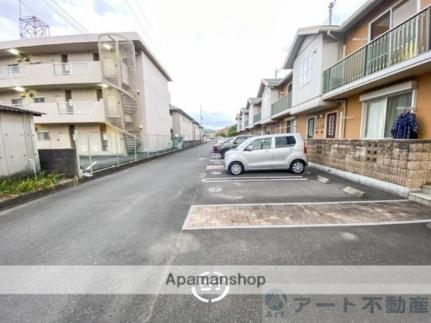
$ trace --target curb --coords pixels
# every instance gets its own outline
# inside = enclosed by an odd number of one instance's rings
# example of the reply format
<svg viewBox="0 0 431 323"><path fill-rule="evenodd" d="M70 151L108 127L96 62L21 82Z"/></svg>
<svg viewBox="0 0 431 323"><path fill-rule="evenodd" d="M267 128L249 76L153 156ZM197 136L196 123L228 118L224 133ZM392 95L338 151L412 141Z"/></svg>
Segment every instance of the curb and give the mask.
<svg viewBox="0 0 431 323"><path fill-rule="evenodd" d="M29 192L0 202L0 211L1 211L23 204L43 197L65 189L75 186L79 184L79 182L71 179L70 181L56 185L56 186L44 189L34 192Z"/></svg>

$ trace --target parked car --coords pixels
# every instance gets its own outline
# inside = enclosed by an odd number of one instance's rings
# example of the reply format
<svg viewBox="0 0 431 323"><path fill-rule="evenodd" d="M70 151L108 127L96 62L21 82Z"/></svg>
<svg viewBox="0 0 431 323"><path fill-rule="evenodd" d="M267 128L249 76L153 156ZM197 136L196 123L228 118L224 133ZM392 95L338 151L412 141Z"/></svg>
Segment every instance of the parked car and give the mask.
<svg viewBox="0 0 431 323"><path fill-rule="evenodd" d="M220 148L222 145L224 143L232 139L233 138L225 138L217 140L216 144L213 145L213 152L215 153L219 152Z"/></svg>
<svg viewBox="0 0 431 323"><path fill-rule="evenodd" d="M308 164L306 147L303 139L301 135L297 133L269 135L253 137L248 139L235 149L228 151L225 155L224 167L231 174L236 176L241 174L245 171L256 170L287 169L296 174L302 174Z"/></svg>
<svg viewBox="0 0 431 323"><path fill-rule="evenodd" d="M234 137L230 140L223 143L219 150L220 154L223 159L226 153L226 152L239 146L240 145L249 138L250 138L250 136L242 135L240 136Z"/></svg>

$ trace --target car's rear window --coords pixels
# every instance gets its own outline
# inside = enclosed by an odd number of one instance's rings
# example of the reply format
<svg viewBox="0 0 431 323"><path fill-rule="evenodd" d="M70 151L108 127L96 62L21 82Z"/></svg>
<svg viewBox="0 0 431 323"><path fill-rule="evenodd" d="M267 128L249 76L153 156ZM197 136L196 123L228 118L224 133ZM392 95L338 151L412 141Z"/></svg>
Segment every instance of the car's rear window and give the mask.
<svg viewBox="0 0 431 323"><path fill-rule="evenodd" d="M275 147L277 148L281 148L293 146L296 144L296 140L295 139L293 136L287 136L285 137L276 137L276 143Z"/></svg>

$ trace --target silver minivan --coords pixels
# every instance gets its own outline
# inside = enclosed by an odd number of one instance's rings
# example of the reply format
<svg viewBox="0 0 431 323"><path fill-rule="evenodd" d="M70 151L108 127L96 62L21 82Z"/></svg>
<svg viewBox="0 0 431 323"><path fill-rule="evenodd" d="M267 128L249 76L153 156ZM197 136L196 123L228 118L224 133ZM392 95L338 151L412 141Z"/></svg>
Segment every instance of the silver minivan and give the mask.
<svg viewBox="0 0 431 323"><path fill-rule="evenodd" d="M226 152L224 163L225 168L231 175L241 175L244 171L255 170L287 169L296 174L302 174L308 163L306 148L304 141L301 135L297 133L286 133L288 134L264 135L250 138L236 148Z"/></svg>

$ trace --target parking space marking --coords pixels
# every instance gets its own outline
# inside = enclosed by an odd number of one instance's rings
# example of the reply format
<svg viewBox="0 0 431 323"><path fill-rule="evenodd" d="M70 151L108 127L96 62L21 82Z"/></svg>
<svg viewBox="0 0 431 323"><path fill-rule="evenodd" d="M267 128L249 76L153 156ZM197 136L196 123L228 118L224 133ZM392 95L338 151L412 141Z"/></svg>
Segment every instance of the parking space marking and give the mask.
<svg viewBox="0 0 431 323"><path fill-rule="evenodd" d="M306 178L299 178L291 177L289 178L237 178L207 178L200 180L204 183L217 183L238 182L273 182L278 181L276 182L285 181L308 181L308 179Z"/></svg>
<svg viewBox="0 0 431 323"><path fill-rule="evenodd" d="M219 170L224 169L224 166L222 165L209 165L205 168L208 170Z"/></svg>
<svg viewBox="0 0 431 323"><path fill-rule="evenodd" d="M431 218L428 207L405 200L381 200L377 201L354 201L332 202L286 203L256 204L231 204L209 205L192 205L183 226L183 230L235 229L280 228L346 227L353 226L371 226L405 224L431 223Z"/></svg>

